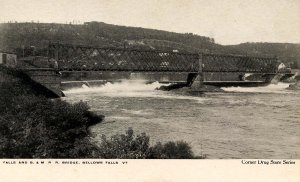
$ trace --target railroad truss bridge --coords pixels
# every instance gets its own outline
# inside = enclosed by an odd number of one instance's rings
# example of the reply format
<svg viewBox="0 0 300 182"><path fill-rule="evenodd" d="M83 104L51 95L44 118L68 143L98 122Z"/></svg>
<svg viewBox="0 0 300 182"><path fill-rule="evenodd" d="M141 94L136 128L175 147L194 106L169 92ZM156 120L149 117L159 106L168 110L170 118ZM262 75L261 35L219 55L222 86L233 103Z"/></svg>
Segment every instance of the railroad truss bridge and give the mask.
<svg viewBox="0 0 300 182"><path fill-rule="evenodd" d="M231 55L204 53L188 53L172 52L156 50L139 50L115 48L104 48L98 47L66 44L54 43L50 43L48 49L47 57L51 60L55 60L57 72L70 72L74 73L79 72L124 72L157 73L183 73L187 75L186 82L189 87L197 80L201 84L216 84L241 83L268 82L277 74L279 62L276 57L257 57L238 55ZM264 79L257 81L254 80L250 81L245 80L245 75L250 75L253 74L259 75ZM225 75L234 75L235 79L226 80ZM208 79L213 77L215 79Z"/></svg>

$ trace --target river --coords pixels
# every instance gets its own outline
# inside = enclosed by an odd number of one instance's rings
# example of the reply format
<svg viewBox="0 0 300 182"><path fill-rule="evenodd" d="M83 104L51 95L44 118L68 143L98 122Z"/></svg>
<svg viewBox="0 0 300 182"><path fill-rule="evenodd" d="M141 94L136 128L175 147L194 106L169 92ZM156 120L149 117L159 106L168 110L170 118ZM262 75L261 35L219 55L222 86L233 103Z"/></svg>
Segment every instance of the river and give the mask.
<svg viewBox="0 0 300 182"><path fill-rule="evenodd" d="M109 136L124 133L130 126L138 134L144 132L149 135L151 143L183 140L190 144L195 155L205 155L209 158L214 159L255 158L277 159L287 158L296 159L300 159L300 95L299 91L292 91L284 89L289 85L284 83L273 84L262 87L232 87L222 88L227 92L223 93L206 93L200 96L188 96L172 92L154 90L162 84L157 83L147 84L141 81L130 81L126 80L120 83L110 83L97 87L92 88L85 86L64 91L66 95L65 100L70 103L77 102L81 100L87 102L93 111L106 116L105 121L90 128L95 140L99 141L102 134Z"/></svg>

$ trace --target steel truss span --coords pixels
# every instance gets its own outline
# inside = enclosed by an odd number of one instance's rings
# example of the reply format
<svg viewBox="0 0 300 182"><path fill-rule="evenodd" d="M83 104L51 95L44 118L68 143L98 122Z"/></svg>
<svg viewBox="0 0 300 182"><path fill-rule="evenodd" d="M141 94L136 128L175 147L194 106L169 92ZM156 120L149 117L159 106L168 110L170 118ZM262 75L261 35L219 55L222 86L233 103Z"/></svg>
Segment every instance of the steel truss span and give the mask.
<svg viewBox="0 0 300 182"><path fill-rule="evenodd" d="M103 48L88 46L82 46L66 44L49 44L49 52L48 56L57 60L60 71L117 71L140 72L180 72L197 73L201 70L204 72L237 72L260 73L267 73L271 74L276 73L278 62L276 58L256 57L233 55L207 54L206 53L196 54L182 53L162 51L142 50L123 49L113 48Z"/></svg>

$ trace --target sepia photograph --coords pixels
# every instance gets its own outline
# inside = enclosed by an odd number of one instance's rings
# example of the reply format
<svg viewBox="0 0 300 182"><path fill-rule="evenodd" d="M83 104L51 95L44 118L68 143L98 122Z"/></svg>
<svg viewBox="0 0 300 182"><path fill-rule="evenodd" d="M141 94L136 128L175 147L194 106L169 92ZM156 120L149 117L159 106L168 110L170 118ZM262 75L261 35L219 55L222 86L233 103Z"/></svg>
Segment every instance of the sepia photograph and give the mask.
<svg viewBox="0 0 300 182"><path fill-rule="evenodd" d="M15 164L11 161L26 159L55 161L62 165L61 159L69 161L73 159L83 165L86 158L96 165L98 160L113 160L112 164L127 160L139 163L140 159L147 165L147 159L155 159L164 165L174 159L181 159L175 161L206 162L211 160L236 159L241 166L258 165L284 165L299 166L300 148L300 0L210 0L88 0L84 1L76 0L0 0L1 7L0 16L0 156L2 165ZM299 172L294 179L300 179Z"/></svg>

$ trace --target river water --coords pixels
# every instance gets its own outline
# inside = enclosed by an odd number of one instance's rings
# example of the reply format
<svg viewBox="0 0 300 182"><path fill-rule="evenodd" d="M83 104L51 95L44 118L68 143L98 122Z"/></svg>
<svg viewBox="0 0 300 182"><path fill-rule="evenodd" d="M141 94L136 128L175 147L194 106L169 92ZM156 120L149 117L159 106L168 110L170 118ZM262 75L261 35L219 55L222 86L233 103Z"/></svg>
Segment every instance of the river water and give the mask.
<svg viewBox="0 0 300 182"><path fill-rule="evenodd" d="M146 84L141 81L122 81L124 82L114 84L108 83L102 86L90 88L85 86L65 91L66 96L65 99L69 102L77 102L81 100L87 102L93 111L106 116L105 121L92 127L91 131L94 135L94 139L99 141L102 134L109 136L124 133L130 126L138 134L144 132L149 135L151 143L183 140L190 144L195 155L207 155L207 158L217 159L248 158L259 158L274 159L285 158L300 159L300 95L299 91L290 91L285 89L289 85L284 83L273 84L262 87L249 87L245 88L235 87L222 88L227 92L223 93L209 93L199 96L186 96L178 93L154 90L162 84L156 82L151 84Z"/></svg>

